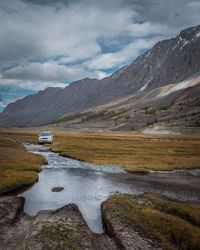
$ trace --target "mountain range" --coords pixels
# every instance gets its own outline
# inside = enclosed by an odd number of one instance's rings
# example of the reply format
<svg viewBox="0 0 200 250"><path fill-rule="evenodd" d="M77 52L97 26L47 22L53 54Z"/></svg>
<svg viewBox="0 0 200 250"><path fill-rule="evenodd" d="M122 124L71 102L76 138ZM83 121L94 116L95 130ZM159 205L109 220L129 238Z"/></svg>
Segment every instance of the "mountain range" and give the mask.
<svg viewBox="0 0 200 250"><path fill-rule="evenodd" d="M142 54L128 66L122 68L110 76L102 79L102 80L86 78L72 83L65 88L48 88L33 95L29 95L22 99L8 105L0 115L0 127L27 127L48 124L59 127L60 126L68 128L86 128L117 130L135 130L151 126L162 125L168 126L190 128L190 131L199 131L200 125L200 25L182 30L177 37L166 40L160 41L151 49Z"/></svg>

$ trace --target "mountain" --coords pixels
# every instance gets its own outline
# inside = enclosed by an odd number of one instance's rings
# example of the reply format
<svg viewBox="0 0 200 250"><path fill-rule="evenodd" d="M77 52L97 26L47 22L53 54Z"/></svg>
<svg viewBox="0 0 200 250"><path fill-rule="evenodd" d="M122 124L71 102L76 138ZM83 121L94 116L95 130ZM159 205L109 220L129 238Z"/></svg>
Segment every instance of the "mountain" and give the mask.
<svg viewBox="0 0 200 250"><path fill-rule="evenodd" d="M183 30L177 37L157 42L154 47L138 57L135 61L128 66L122 68L112 75L101 80L86 78L82 80L74 82L65 88L48 88L33 95L28 96L22 99L8 105L0 115L0 127L22 127L39 125L52 122L56 120L56 123L62 123L66 126L70 125L75 118L80 125L81 118L84 122L91 120L92 113L94 118L99 122L99 115L103 114L104 126L113 129L125 130L133 128L139 128L153 122L149 117L153 115L153 121L163 118L160 111L158 116L151 114L153 107L158 107L169 106L173 103L177 103L184 95L188 100L198 99L200 76L200 25ZM128 117L133 117L133 111L135 116L134 120L127 119L122 122L116 122L117 116L123 113ZM192 109L197 110L199 102L196 100L197 105ZM141 109L145 110L146 114L140 114ZM169 111L168 119L173 116ZM108 125L110 120L113 125ZM173 112L180 112L175 109Z"/></svg>
<svg viewBox="0 0 200 250"><path fill-rule="evenodd" d="M172 83L181 81L195 73L200 71L200 25L181 31L179 35L175 38L170 39L158 42L154 47L139 57L128 67L122 73L117 79L117 83L120 87L120 83L124 83L126 87L132 90L138 90L145 87L146 88L151 89L166 85Z"/></svg>

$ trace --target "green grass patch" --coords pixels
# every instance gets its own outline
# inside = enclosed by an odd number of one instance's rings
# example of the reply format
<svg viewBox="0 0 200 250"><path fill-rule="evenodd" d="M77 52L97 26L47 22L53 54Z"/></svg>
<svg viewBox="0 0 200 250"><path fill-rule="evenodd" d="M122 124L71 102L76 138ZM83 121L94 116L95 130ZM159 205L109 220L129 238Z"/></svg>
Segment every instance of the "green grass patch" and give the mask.
<svg viewBox="0 0 200 250"><path fill-rule="evenodd" d="M151 171L149 169L141 168L137 167L139 168L135 168L131 167L130 170L127 166L126 171L127 171L134 174L139 174L144 175L142 174L147 174Z"/></svg>
<svg viewBox="0 0 200 250"><path fill-rule="evenodd" d="M20 166L16 165L18 166L1 166L0 170L14 170L27 171L31 171L40 172L42 169L43 168L39 165L31 165L33 166L29 165L18 165Z"/></svg>

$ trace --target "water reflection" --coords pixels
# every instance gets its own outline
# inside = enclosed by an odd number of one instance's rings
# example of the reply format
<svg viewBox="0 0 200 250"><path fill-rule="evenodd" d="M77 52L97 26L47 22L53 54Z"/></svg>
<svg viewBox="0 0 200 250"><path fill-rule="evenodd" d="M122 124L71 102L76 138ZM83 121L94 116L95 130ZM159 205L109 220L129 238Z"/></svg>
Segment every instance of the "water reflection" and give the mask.
<svg viewBox="0 0 200 250"><path fill-rule="evenodd" d="M57 154L50 152L40 152L45 151L44 147L28 145L26 150L44 155L47 159L49 164L43 167L43 171L39 175L39 182L27 191L20 195L26 198L24 210L31 215L35 215L38 211L46 209L57 209L69 203L75 203L79 208L88 225L93 232L102 233L103 231L101 220L100 204L109 197L109 196L117 191L124 193L129 193L136 194L151 190L158 191L176 198L198 202L200 201L200 175L192 175L188 176L180 173L179 175L170 173L156 173L146 176L139 176L125 173L120 167L116 167L102 166L80 162L72 159L61 157ZM64 190L60 192L52 192L51 189L57 186L64 187Z"/></svg>

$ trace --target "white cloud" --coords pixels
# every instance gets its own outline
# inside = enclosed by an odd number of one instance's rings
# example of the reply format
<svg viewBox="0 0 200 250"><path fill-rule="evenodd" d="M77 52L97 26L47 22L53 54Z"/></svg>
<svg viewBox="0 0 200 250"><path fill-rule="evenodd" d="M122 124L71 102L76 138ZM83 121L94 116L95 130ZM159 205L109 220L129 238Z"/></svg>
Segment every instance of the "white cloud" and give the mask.
<svg viewBox="0 0 200 250"><path fill-rule="evenodd" d="M5 108L6 106L7 105L3 104L3 102L0 102L0 108Z"/></svg>
<svg viewBox="0 0 200 250"><path fill-rule="evenodd" d="M106 74L108 73L101 71L97 70L93 72L96 74L96 78L98 79L102 79L109 76L111 74Z"/></svg>
<svg viewBox="0 0 200 250"><path fill-rule="evenodd" d="M26 81L22 80L6 79L1 79L0 77L0 86L4 87L6 86L20 89L24 89L32 91L36 91L43 90L48 87L58 87L63 88L67 86L67 84L59 82L54 82L36 81L29 81L31 80ZM15 100L17 99L15 98L14 98Z"/></svg>
<svg viewBox="0 0 200 250"><path fill-rule="evenodd" d="M80 79L88 76L93 77L96 75L93 73L88 72L83 69L82 69L81 65L71 66L58 65L58 64L50 62L45 62L47 63L31 63L25 66L21 66L15 67L6 71L2 74L2 79L26 80L49 81L53 82L58 81L69 81L78 80Z"/></svg>
<svg viewBox="0 0 200 250"><path fill-rule="evenodd" d="M148 39L138 39L124 47L122 50L115 53L111 53L101 54L86 62L85 63L86 66L90 69L107 69L118 66L121 66L128 63L132 60L139 55L141 50L151 48L153 44L155 44L156 41L160 40L160 37L155 37L155 38L147 40Z"/></svg>
<svg viewBox="0 0 200 250"><path fill-rule="evenodd" d="M48 4L33 4L37 1L8 0L10 1L0 1L0 23L2 24L0 28L0 73L2 74L0 80L0 85L17 86L21 88L38 89L42 89L46 86L59 86L63 85L62 81L72 81L87 77L103 78L108 75L101 70L122 66L130 62L141 53L141 50L150 48L158 39L169 37L178 33L180 29L200 23L200 18L199 11L200 7L198 1L178 0L151 0L108 0L88 0L76 1L58 0L44 1ZM102 40L105 45L105 47L98 41ZM111 49L115 46L115 52Z"/></svg>
<svg viewBox="0 0 200 250"><path fill-rule="evenodd" d="M114 10L110 9L95 8L93 5L89 6L83 3L79 3L68 5L60 5L60 9L55 5L49 5L41 6L16 0L11 3L8 1L4 2L0 2L0 22L5 24L1 26L0 50L1 58L1 66L9 66L15 63L21 63L29 60L59 56L68 58L67 62L72 62L78 60L92 57L100 52L100 47L97 41L98 38L103 37L111 38L129 31L129 27L135 12L126 8Z"/></svg>
<svg viewBox="0 0 200 250"><path fill-rule="evenodd" d="M73 1L67 5L58 2L52 5L38 5L27 1L17 0L0 1L0 23L4 24L0 28L1 35L0 40L0 55L1 53L0 63L1 67L9 67L17 63L18 64L24 63L30 60L39 60L43 58L57 57L58 56L63 57L62 61L65 63L91 58L102 52L98 40L99 38L103 39L112 40L120 36L128 36L133 38L138 37L145 37L149 35L168 35L177 33L175 18L173 25L167 23L165 15L171 16L175 10L172 9L170 4L167 6L155 1L156 5L144 0L139 3L136 1L132 1L134 4L130 6L129 1L118 0L102 1ZM185 5L179 7L178 11L184 11L184 16L181 20L185 22L195 16L194 21L190 20L191 25L196 20L197 12L194 7L198 2L191 2L188 15L184 9ZM161 17L159 15L163 15L164 23ZM163 6L167 9L164 13ZM159 17L161 22L155 19ZM177 0L173 2L175 6Z"/></svg>
<svg viewBox="0 0 200 250"><path fill-rule="evenodd" d="M42 90L48 87L66 87L66 84L62 82L78 80L89 76L91 78L96 78L100 79L107 76L106 73L98 70L91 72L84 69L82 65L69 66L61 65L56 64L56 62L51 61L44 63L31 63L27 65L23 66L18 66L10 69L4 72L0 76L0 86L9 86L21 88L31 90L37 91L38 90Z"/></svg>
<svg viewBox="0 0 200 250"><path fill-rule="evenodd" d="M134 37L145 37L149 35L163 35L163 39L165 36L169 36L171 34L175 33L176 29L173 27L171 27L166 24L153 23L149 22L145 22L143 23L132 23L130 26L130 34Z"/></svg>

